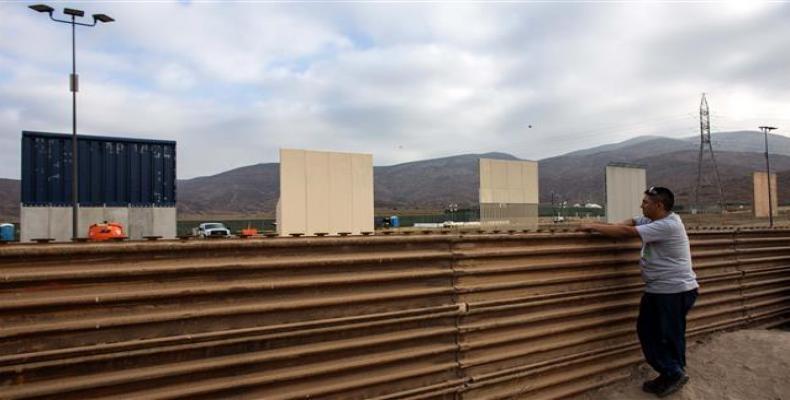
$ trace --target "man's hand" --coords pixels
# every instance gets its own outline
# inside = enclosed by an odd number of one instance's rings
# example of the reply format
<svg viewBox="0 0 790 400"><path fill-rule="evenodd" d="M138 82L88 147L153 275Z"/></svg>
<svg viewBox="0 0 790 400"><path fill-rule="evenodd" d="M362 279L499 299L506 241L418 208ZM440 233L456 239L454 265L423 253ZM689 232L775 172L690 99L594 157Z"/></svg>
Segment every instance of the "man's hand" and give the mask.
<svg viewBox="0 0 790 400"><path fill-rule="evenodd" d="M582 224L575 230L578 232L585 232L590 233L594 231L593 224Z"/></svg>

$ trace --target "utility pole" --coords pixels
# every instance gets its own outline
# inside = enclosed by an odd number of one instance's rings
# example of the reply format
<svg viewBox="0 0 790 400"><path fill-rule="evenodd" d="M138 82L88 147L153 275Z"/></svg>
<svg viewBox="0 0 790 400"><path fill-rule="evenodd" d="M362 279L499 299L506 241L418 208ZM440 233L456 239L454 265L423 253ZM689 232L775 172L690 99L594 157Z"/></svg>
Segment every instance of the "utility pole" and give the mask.
<svg viewBox="0 0 790 400"><path fill-rule="evenodd" d="M76 240L80 237L78 228L79 202L78 150L77 127L77 105L76 98L78 90L78 76L76 72L76 26L92 27L96 26L98 22L107 23L112 22L115 20L106 14L92 14L93 24L77 22L75 18L84 16L85 12L81 10L68 8L64 8L63 13L71 17L69 19L58 19L53 16L54 8L44 4L29 5L30 9L42 13L47 13L52 21L63 23L70 24L72 29L72 71L70 75L70 90L72 94L72 206L72 240Z"/></svg>
<svg viewBox="0 0 790 400"><path fill-rule="evenodd" d="M772 197L771 180L770 167L768 145L768 133L773 130L777 129L776 127L766 126L762 126L758 128L763 131L765 138L765 157L766 163L767 185L768 191L769 213L769 226L773 228L773 210Z"/></svg>
<svg viewBox="0 0 790 400"><path fill-rule="evenodd" d="M700 144L698 160L698 168L697 183L695 193L695 204L694 209L699 210L701 205L700 200L700 193L703 186L702 178L703 174L703 161L705 150L709 150L710 155L712 162L716 181L716 185L718 189L718 201L721 212L724 213L724 197L720 177L715 158L715 155L712 147L710 129L710 118L708 105L705 94L703 92L700 107Z"/></svg>

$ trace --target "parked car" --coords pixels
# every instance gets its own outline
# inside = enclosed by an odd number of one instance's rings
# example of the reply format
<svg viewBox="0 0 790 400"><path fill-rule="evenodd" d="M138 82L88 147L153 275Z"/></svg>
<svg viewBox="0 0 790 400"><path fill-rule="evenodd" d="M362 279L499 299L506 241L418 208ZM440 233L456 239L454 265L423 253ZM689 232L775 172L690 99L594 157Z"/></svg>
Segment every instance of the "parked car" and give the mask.
<svg viewBox="0 0 790 400"><path fill-rule="evenodd" d="M193 235L196 236L205 238L206 237L221 237L219 236L229 237L231 236L231 232L224 224L215 222L211 222L209 223L201 223L197 228L193 229Z"/></svg>

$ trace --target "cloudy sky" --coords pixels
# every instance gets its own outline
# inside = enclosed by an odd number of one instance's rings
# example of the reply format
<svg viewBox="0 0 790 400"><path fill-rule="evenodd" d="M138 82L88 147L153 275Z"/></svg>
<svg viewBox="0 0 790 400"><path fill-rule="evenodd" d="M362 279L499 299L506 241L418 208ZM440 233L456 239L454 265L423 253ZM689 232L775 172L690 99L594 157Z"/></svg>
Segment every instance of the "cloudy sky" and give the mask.
<svg viewBox="0 0 790 400"><path fill-rule="evenodd" d="M790 2L649 3L575 2L234 2L48 2L60 17L63 6L84 9L87 15L106 12L117 22L77 30L77 48L79 133L178 141L178 174L181 179L218 173L232 168L262 162L277 162L280 147L373 153L376 166L457 154L502 151L527 159L538 159L647 134L681 137L699 135L698 111L701 92L708 93L713 131L748 129L771 123L790 133ZM71 133L71 95L67 88L71 62L70 27L26 8L34 2L2 2L0 10L0 177L19 178L21 130Z"/></svg>

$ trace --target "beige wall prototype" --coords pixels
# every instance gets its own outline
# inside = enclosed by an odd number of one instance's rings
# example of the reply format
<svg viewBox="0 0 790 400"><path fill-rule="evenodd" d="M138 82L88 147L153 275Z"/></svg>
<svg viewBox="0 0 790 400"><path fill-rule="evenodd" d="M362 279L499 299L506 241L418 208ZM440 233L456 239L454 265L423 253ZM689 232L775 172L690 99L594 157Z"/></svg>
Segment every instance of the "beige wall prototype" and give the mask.
<svg viewBox="0 0 790 400"><path fill-rule="evenodd" d="M374 227L372 154L364 154L313 151L290 149L280 149L280 197L277 216L278 232L283 236L294 234L314 235L318 233L335 234L346 232L354 234L373 231Z"/></svg>
<svg viewBox="0 0 790 400"><path fill-rule="evenodd" d="M640 167L621 164L614 164L606 166L606 218L607 222L614 223L622 221L642 214L640 207L643 196L646 189L646 170Z"/></svg>
<svg viewBox="0 0 790 400"><path fill-rule="evenodd" d="M753 172L753 191L754 197L753 208L755 217L768 217L769 213L768 189L767 172ZM777 175L773 172L771 175L771 198L773 206L773 215L778 216L778 198Z"/></svg>
<svg viewBox="0 0 790 400"><path fill-rule="evenodd" d="M519 161L480 159L479 165L480 177L480 203L481 223L488 225L503 226L517 226L522 228L533 229L537 228L538 220L538 163L534 161Z"/></svg>

